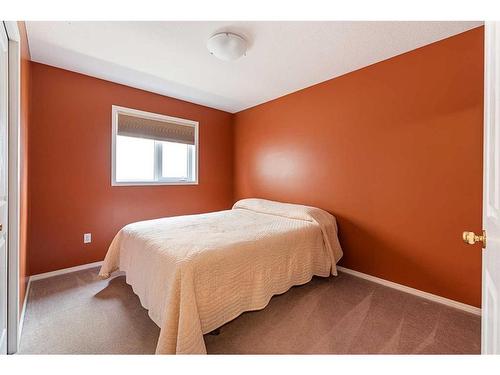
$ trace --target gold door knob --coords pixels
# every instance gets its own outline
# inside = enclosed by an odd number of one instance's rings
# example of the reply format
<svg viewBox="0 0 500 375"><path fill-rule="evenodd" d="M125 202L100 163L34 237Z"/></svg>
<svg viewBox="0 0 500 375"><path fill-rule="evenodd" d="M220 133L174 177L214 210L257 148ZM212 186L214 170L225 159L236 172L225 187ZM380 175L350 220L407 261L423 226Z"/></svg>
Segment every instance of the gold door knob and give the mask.
<svg viewBox="0 0 500 375"><path fill-rule="evenodd" d="M483 235L477 235L473 232L469 231L464 231L463 234L463 240L465 243L473 245L477 242L481 242L482 243L482 247L485 248L486 246L486 233L483 229L482 234Z"/></svg>

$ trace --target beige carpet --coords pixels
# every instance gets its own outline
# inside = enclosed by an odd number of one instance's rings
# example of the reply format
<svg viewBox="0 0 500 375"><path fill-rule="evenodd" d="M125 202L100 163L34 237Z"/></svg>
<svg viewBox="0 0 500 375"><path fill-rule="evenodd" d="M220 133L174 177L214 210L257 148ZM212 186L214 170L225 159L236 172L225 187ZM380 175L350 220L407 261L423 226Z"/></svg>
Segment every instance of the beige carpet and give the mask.
<svg viewBox="0 0 500 375"><path fill-rule="evenodd" d="M315 278L308 284L293 288L283 295L275 296L264 310L244 314L221 328L219 335L205 335L208 353L268 354L325 353L339 354L388 353L471 354L480 352L480 318L476 316L435 303L345 274L327 279ZM62 354L154 353L160 329L151 321L122 275L105 281L97 280L97 268L32 282L30 290L22 335L20 354Z"/></svg>

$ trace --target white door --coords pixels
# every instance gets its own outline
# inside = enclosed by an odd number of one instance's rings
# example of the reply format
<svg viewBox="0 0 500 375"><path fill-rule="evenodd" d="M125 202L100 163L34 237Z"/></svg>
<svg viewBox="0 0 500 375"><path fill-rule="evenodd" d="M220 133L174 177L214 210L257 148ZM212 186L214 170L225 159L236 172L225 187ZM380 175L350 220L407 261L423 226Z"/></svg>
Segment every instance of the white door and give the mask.
<svg viewBox="0 0 500 375"><path fill-rule="evenodd" d="M7 37L3 22L0 22L0 354L6 354L7 350L7 231L8 199L7 195L8 189L7 181L8 171L8 165L7 161L8 149L7 137L8 131L8 44Z"/></svg>
<svg viewBox="0 0 500 375"><path fill-rule="evenodd" d="M486 233L486 247L483 251L482 296L482 354L500 354L500 208L500 22L486 22L485 27L485 83L484 154L483 218L483 227Z"/></svg>

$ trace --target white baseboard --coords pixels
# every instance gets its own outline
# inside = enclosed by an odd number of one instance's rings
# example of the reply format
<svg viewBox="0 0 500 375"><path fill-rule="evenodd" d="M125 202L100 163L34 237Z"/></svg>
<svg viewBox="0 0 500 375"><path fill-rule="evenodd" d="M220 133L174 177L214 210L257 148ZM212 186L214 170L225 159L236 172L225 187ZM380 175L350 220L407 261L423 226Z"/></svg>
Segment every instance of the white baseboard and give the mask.
<svg viewBox="0 0 500 375"><path fill-rule="evenodd" d="M58 270L39 274L34 275L30 276L29 281L30 282L47 278L64 274L75 272L86 269L98 267L102 265L103 261L99 261L99 262L90 263L73 267Z"/></svg>
<svg viewBox="0 0 500 375"><path fill-rule="evenodd" d="M395 289L420 297L424 298L428 300L446 305L455 308L477 315L481 315L481 309L474 306L469 305L456 301L426 292L393 282L363 273L339 266L337 266L337 269L342 272L349 274Z"/></svg>

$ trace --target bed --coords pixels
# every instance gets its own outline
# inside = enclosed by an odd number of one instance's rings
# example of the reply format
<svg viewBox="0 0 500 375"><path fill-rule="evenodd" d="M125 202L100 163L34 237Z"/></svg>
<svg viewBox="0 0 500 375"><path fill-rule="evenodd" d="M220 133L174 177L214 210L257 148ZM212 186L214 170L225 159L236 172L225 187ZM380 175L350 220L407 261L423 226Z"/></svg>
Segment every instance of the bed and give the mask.
<svg viewBox="0 0 500 375"><path fill-rule="evenodd" d="M130 224L121 229L112 241L99 274L103 278L109 278L112 272L120 270L125 272L127 282L138 296L143 307L147 309L150 318L161 328L156 350L156 354L206 354L206 349L203 336L235 318L243 312L262 309L267 305L273 295L284 293L293 286L307 283L314 275L326 277L337 274L336 264L343 254L337 236L337 226L334 216L318 208L253 198L237 201L231 210L150 220Z"/></svg>

